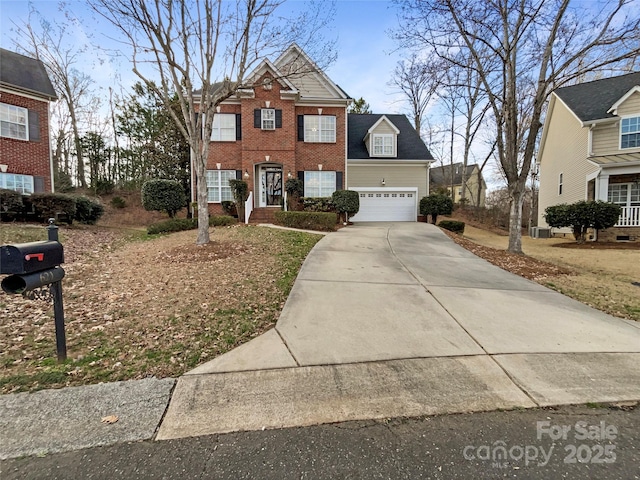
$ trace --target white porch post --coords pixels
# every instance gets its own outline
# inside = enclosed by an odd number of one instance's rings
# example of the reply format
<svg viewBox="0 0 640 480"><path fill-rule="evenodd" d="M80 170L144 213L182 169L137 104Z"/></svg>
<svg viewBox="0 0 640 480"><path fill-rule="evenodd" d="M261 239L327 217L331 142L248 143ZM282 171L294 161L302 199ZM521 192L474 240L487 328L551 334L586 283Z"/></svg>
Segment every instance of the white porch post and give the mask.
<svg viewBox="0 0 640 480"><path fill-rule="evenodd" d="M595 200L607 201L608 197L609 175L601 173L596 180L596 185Z"/></svg>

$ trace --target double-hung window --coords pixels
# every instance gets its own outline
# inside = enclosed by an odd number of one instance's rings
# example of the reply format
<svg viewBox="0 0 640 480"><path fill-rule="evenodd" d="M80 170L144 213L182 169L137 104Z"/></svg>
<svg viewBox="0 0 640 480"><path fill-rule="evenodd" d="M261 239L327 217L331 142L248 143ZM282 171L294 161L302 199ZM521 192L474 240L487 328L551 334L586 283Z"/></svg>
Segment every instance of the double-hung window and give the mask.
<svg viewBox="0 0 640 480"><path fill-rule="evenodd" d="M8 173L0 173L0 188L11 190L13 190L22 194L30 194L34 192L34 176Z"/></svg>
<svg viewBox="0 0 640 480"><path fill-rule="evenodd" d="M275 130L276 126L276 122L275 109L269 109L261 109L261 129L266 130Z"/></svg>
<svg viewBox="0 0 640 480"><path fill-rule="evenodd" d="M336 143L336 117L331 115L304 115L304 141L311 143Z"/></svg>
<svg viewBox="0 0 640 480"><path fill-rule="evenodd" d="M336 189L336 171L305 171L304 176L304 197L330 197Z"/></svg>
<svg viewBox="0 0 640 480"><path fill-rule="evenodd" d="M236 114L225 114L215 113L213 119L211 141L236 141Z"/></svg>
<svg viewBox="0 0 640 480"><path fill-rule="evenodd" d="M628 148L635 148L640 147L640 116L635 117L625 118L621 119L621 136L620 145L621 149Z"/></svg>
<svg viewBox="0 0 640 480"><path fill-rule="evenodd" d="M0 103L0 136L15 139L24 140L28 140L28 110L25 108L3 103Z"/></svg>
<svg viewBox="0 0 640 480"><path fill-rule="evenodd" d="M636 183L625 183L623 184L609 184L608 189L608 201L619 205L623 207L640 206L640 185Z"/></svg>
<svg viewBox="0 0 640 480"><path fill-rule="evenodd" d="M236 179L236 170L207 170L206 179L208 194L207 202L212 203L219 203L223 201L233 201L233 197L229 183L229 179Z"/></svg>
<svg viewBox="0 0 640 480"><path fill-rule="evenodd" d="M390 134L374 134L372 139L373 145L373 156L394 156L395 154L394 135Z"/></svg>

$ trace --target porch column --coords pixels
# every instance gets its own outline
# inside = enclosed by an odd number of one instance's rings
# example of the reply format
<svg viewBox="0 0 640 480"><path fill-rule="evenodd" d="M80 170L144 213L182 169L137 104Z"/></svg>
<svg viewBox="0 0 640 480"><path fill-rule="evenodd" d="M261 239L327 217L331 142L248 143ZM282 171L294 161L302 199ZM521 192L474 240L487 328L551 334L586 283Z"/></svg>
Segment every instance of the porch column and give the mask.
<svg viewBox="0 0 640 480"><path fill-rule="evenodd" d="M607 201L608 197L609 174L601 173L596 179L596 185L595 200Z"/></svg>

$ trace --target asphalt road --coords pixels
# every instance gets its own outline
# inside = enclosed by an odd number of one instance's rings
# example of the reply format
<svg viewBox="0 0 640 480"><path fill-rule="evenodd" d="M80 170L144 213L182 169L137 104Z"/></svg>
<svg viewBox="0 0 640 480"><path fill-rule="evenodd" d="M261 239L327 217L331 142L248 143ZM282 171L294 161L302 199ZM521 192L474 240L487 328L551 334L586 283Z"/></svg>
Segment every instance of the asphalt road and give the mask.
<svg viewBox="0 0 640 480"><path fill-rule="evenodd" d="M350 422L312 427L214 435L176 440L126 443L44 456L6 460L0 464L0 479L172 479L176 478L195 479L453 479L515 478L522 479L640 479L640 406L634 409L576 406L558 408L449 415L412 419L394 419L383 421Z"/></svg>

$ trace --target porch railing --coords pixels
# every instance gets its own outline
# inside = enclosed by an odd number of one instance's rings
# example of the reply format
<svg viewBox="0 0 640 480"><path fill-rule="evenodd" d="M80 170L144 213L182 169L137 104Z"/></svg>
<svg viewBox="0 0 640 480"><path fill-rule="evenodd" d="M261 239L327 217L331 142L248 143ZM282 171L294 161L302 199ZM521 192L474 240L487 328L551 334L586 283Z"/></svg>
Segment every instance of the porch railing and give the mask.
<svg viewBox="0 0 640 480"><path fill-rule="evenodd" d="M249 223L249 219L253 210L253 192L250 192L248 197L246 201L245 202L245 214L244 223L247 224Z"/></svg>
<svg viewBox="0 0 640 480"><path fill-rule="evenodd" d="M618 227L640 227L640 206L632 206L628 207L621 207L622 211L618 222L615 226Z"/></svg>

